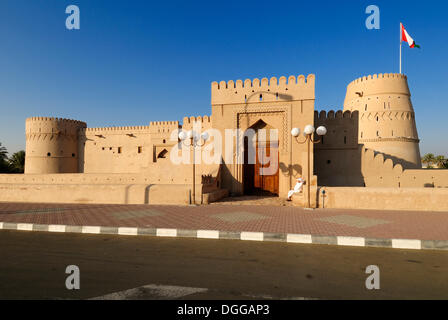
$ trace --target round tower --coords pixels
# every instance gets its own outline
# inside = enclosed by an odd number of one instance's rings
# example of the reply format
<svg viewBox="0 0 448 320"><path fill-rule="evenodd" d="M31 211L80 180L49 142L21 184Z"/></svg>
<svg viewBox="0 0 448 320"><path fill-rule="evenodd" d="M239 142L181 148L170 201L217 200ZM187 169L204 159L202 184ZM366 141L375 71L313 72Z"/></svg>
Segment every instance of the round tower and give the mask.
<svg viewBox="0 0 448 320"><path fill-rule="evenodd" d="M396 163L402 164L403 168L421 168L421 161L418 134L415 121L415 115L406 76L401 74L381 74L359 78L348 85L344 106L344 111L359 111L358 141L367 148L384 154L385 158L390 158Z"/></svg>
<svg viewBox="0 0 448 320"><path fill-rule="evenodd" d="M86 128L86 123L80 121L56 118L40 117L35 117L26 119L26 150L25 173L30 174L61 173L78 173L78 131L82 128Z"/></svg>

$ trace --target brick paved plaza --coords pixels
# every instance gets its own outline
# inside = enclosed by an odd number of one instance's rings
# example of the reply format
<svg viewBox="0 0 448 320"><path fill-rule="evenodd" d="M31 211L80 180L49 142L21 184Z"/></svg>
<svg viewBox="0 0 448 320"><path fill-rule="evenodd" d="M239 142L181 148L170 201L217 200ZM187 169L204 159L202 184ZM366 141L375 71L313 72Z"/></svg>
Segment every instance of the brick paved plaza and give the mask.
<svg viewBox="0 0 448 320"><path fill-rule="evenodd" d="M448 212L415 212L329 209L307 210L290 206L277 200L255 199L235 199L211 205L194 207L190 206L126 205L96 205L62 204L0 203L0 222L27 223L31 224L117 227L168 228L190 230L207 230L261 232L307 234L329 236L338 236L435 240L448 240Z"/></svg>

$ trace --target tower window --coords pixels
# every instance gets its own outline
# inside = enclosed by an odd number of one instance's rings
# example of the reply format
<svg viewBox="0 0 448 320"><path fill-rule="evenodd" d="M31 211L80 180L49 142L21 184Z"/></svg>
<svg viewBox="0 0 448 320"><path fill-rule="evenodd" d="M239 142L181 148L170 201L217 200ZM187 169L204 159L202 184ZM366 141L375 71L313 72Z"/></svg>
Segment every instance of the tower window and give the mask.
<svg viewBox="0 0 448 320"><path fill-rule="evenodd" d="M259 100L262 101L262 94L260 94Z"/></svg>
<svg viewBox="0 0 448 320"><path fill-rule="evenodd" d="M48 152L47 155L49 157L52 155L50 154L52 153Z"/></svg>
<svg viewBox="0 0 448 320"><path fill-rule="evenodd" d="M142 153L142 148L140 145L138 148L138 153Z"/></svg>
<svg viewBox="0 0 448 320"><path fill-rule="evenodd" d="M379 136L379 131L378 132L377 130L376 135Z"/></svg>
<svg viewBox="0 0 448 320"><path fill-rule="evenodd" d="M365 111L367 111L367 103L365 106Z"/></svg>
<svg viewBox="0 0 448 320"><path fill-rule="evenodd" d="M75 157L75 153L72 153L72 157Z"/></svg>
<svg viewBox="0 0 448 320"><path fill-rule="evenodd" d="M121 154L122 152L122 147L118 147L118 153Z"/></svg>
<svg viewBox="0 0 448 320"><path fill-rule="evenodd" d="M344 136L344 144L347 144L347 138L348 137Z"/></svg>

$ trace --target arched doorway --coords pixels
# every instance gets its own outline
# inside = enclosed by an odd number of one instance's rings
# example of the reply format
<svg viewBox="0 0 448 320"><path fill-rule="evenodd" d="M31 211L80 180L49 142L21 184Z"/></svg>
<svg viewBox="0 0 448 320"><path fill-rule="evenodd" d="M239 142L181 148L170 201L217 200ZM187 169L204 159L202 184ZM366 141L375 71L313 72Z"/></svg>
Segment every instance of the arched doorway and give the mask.
<svg viewBox="0 0 448 320"><path fill-rule="evenodd" d="M279 146L277 134L272 135L270 130L276 130L260 119L246 131L244 139L244 156L243 175L244 193L250 195L279 195Z"/></svg>

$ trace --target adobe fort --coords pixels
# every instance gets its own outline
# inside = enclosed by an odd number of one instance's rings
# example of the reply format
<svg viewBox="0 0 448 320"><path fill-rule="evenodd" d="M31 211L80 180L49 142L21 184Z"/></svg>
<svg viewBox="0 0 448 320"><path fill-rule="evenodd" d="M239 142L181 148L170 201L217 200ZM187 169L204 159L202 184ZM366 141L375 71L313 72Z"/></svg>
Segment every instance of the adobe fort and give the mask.
<svg viewBox="0 0 448 320"><path fill-rule="evenodd" d="M241 133L251 129L258 133L259 129L278 130L277 140L265 151L271 155L278 153L278 157L270 157L271 161L276 161L277 172L269 175L259 175L259 167L265 164L247 164L247 142L241 147L231 139L223 139L223 150L229 143L232 152L216 164L196 164L195 186L197 203L210 203L228 195L239 195L266 192L285 198L299 177L305 176L308 164L307 146L291 136L292 127L303 129L306 125L325 126L328 130L321 142L312 146L309 165L313 176L310 182L310 195L313 207L436 210L448 210L448 170L425 170L421 168L419 140L407 77L401 74L380 74L357 79L348 85L343 110L324 112L315 111L315 75L278 78L213 82L211 86L211 116L187 117L181 121L150 122L148 126L88 128L85 122L47 117L34 117L26 120L26 166L24 175L0 175L0 201L99 203L188 204L192 199L192 164L171 162L170 153L182 148L182 142L177 139L179 131L187 131L199 125L202 132L211 129L219 130L224 138L226 129L239 129ZM293 202L299 206L304 205L308 192L306 187L303 192L293 196Z"/></svg>

